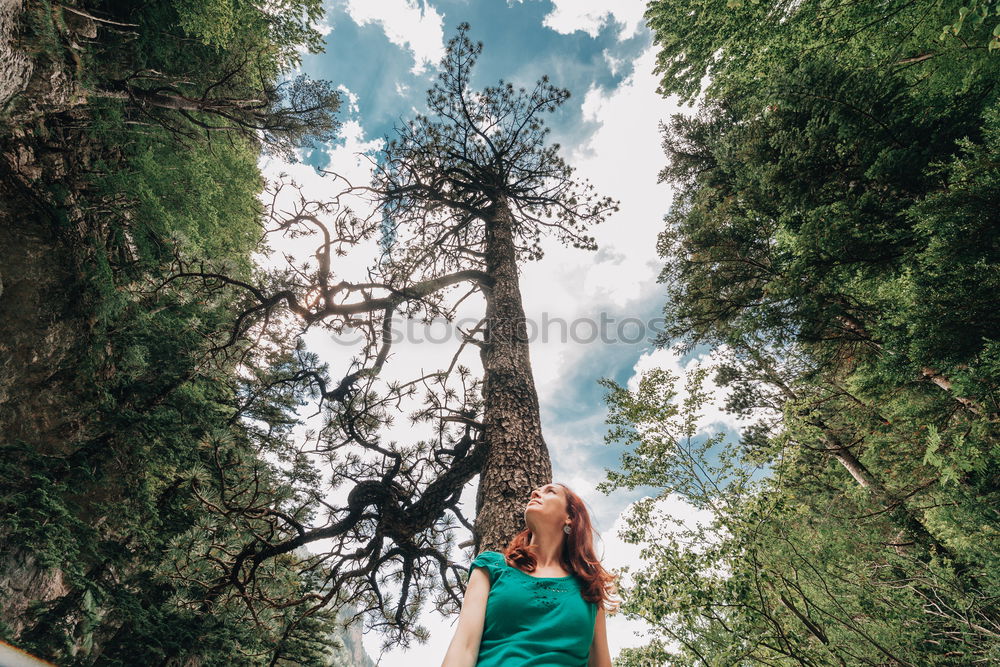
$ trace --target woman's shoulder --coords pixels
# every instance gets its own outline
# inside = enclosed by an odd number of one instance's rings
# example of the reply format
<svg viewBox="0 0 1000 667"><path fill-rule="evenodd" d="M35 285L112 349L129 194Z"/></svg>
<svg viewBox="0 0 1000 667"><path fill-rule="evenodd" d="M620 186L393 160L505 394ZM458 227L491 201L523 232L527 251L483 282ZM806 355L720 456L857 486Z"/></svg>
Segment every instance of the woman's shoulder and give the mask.
<svg viewBox="0 0 1000 667"><path fill-rule="evenodd" d="M488 575L491 585L496 583L497 579L507 570L508 566L504 555L495 551L484 551L475 557L470 564L470 576L473 569L478 567L484 569Z"/></svg>
<svg viewBox="0 0 1000 667"><path fill-rule="evenodd" d="M472 562L473 565L506 565L506 559L504 555L497 551L488 550L490 551L483 551L474 558Z"/></svg>

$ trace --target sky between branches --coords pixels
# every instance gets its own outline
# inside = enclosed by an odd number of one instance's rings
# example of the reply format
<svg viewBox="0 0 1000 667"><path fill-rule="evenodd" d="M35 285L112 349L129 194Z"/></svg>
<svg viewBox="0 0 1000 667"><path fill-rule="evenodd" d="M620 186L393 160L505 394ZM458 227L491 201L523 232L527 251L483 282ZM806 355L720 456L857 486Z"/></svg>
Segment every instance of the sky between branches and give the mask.
<svg viewBox="0 0 1000 667"><path fill-rule="evenodd" d="M661 313L664 296L656 280L662 263L654 247L671 199L670 187L655 181L664 161L658 124L674 113L691 111L657 95L651 32L642 24L643 0L609 3L590 0L336 0L327 4L325 53L304 56L302 71L340 85L345 98L341 139L330 146L304 153L300 164L261 163L266 177L285 171L303 186L306 195L320 200L332 185L315 171L325 167L349 176L355 184L366 182L369 162L359 155L375 152L396 126L424 109L425 93L434 81L446 41L463 20L471 24L470 38L485 45L472 82L477 89L503 79L529 88L543 73L573 94L567 105L546 120L569 163L601 193L620 199L621 211L592 230L600 249L595 253L566 248L549 238L544 259L524 266L521 279L525 313L538 332L531 344L531 359L541 407L543 429L552 458L555 477L581 494L590 506L604 542L606 568L635 563L638 549L617 539L616 528L630 503L654 491L649 489L607 497L594 489L608 467L615 467L620 451L603 443L606 411L598 378L609 377L623 384L637 379L642 370L657 366L679 371L701 358L696 354L681 359L668 350L654 350L636 323L621 328L627 340L586 342L603 316L612 335L626 317L647 324ZM412 329L424 341L396 344L387 368L392 377L405 378L447 366L458 344L442 324L433 329ZM384 653L381 665L438 664L451 638L453 622L428 611L423 618L433 637L427 645ZM352 351L316 331L307 342L337 373ZM643 627L618 616L608 621L612 656L623 647L643 643L633 633ZM736 419L717 408L707 413L701 423L705 431L737 433ZM344 272L361 270L373 255L362 248L336 265ZM311 245L301 240L271 244L305 259ZM678 499L669 500L663 510L693 519L697 513ZM575 328L578 340L566 340L559 324L541 325L558 319ZM461 361L479 372L478 351L471 347ZM475 489L470 486L464 497L468 516L473 516ZM364 640L369 653L377 658L379 639L369 634ZM393 434L409 438L407 419L400 419ZM464 311L471 318L482 312L481 302L468 303Z"/></svg>

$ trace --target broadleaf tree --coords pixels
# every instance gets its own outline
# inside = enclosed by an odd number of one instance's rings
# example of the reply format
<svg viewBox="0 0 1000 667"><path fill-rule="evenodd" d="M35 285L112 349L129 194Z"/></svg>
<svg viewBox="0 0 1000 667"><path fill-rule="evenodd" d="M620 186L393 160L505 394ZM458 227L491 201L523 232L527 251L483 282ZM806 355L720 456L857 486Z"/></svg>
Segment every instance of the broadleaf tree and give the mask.
<svg viewBox="0 0 1000 667"><path fill-rule="evenodd" d="M998 436L997 311L997 172L995 164L999 60L984 46L993 27L979 19L953 30L962 3L710 2L694 13L685 2L659 0L646 13L660 46L661 92L701 98L697 114L675 117L664 126L667 166L660 176L677 186L659 248L664 261L666 333L662 341L688 351L713 347L728 410L754 421L736 442L723 442L703 457L706 467L721 459L760 478L747 488L692 478L691 467L652 465L671 456L676 444L648 438L652 389L638 397L612 392L613 414L636 425L623 440L645 456L627 454L613 484L651 483L697 504L714 497L714 526L649 549L653 565L637 576L624 610L650 620L659 641L623 657L631 665L650 658L677 664L972 664L996 661L1000 571L995 553ZM657 529L639 513L630 523L632 538L653 540Z"/></svg>

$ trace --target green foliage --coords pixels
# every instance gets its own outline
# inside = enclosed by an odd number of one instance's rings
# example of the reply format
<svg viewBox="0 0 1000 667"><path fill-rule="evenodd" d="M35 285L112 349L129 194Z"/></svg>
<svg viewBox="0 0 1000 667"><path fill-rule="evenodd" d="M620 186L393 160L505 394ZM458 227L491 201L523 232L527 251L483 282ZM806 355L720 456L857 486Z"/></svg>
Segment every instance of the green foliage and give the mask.
<svg viewBox="0 0 1000 667"><path fill-rule="evenodd" d="M642 546L643 567L627 573L624 613L643 619L655 629L655 639L647 646L622 652L618 665L882 664L960 665L975 657L994 655L998 648L987 630L964 632L965 613L992 619L992 597L996 589L996 557L985 553L998 524L980 509L974 521L960 500L968 492L952 493L946 480L936 495L944 512L927 516L927 523L965 563L976 561L975 577L946 557L925 554L904 539L888 515L873 509L869 495L858 492L844 472L789 441L794 429L774 438L786 443L770 461L765 476L747 457L742 443L696 434L696 423L710 398L699 391L705 370L694 371L687 378L689 397L678 405L675 378L659 370L645 374L634 392L608 382L610 442L628 447L621 468L601 487L607 492L642 484L658 489L657 495L634 504L621 537Z"/></svg>
<svg viewBox="0 0 1000 667"><path fill-rule="evenodd" d="M340 103L339 93L329 81L314 81L303 75L291 76L303 53L322 50L322 35L314 25L324 16L321 0L285 0L265 4L232 0L196 2L166 0L122 4L108 0L89 10L111 15L129 27L129 40L102 34L96 46L80 54L77 47L65 49L75 59L85 64L79 81L90 102L117 105L131 134L156 125L170 132L170 142L252 144L291 160L297 148L332 140L339 125L335 117ZM52 24L52 17L37 11L41 24Z"/></svg>
<svg viewBox="0 0 1000 667"><path fill-rule="evenodd" d="M261 206L258 195L263 185L257 165L257 151L244 143L216 142L210 145L196 144L181 152L166 136L132 137L123 150L123 165L107 165L106 175L95 180L94 188L103 196L130 202L128 217L115 232L121 236L115 240L118 245L132 245L138 261L156 263L168 260L175 247L192 257L211 257L220 262L229 259L242 264L238 273L246 274L249 269L247 258L259 241ZM95 128L94 135L105 141L128 136L125 132L114 130L114 117Z"/></svg>
<svg viewBox="0 0 1000 667"><path fill-rule="evenodd" d="M683 100L692 101L705 83L711 96L747 95L748 90L765 88L771 75L803 59L843 63L854 59L865 71L877 72L892 69L906 70L914 79L927 77L928 84L961 87L967 74L997 65L990 61L996 39L994 21L961 20L961 13L994 16L996 3L986 0L972 12L968 3L952 0L930 3L895 0L879 3L864 3L851 0L781 0L776 2L717 0L652 0L645 14L659 48L656 71L662 75L659 91L665 95L678 94Z"/></svg>
<svg viewBox="0 0 1000 667"><path fill-rule="evenodd" d="M225 501L234 487L252 495L257 512L280 511L294 504L301 521L310 519L318 478L290 438L307 388L284 379L298 369L298 360L283 353L278 328L260 348L243 341L223 350L240 304L213 284L163 282L185 263L196 263L245 278L253 275L251 253L258 249L262 231L260 144L241 135L194 136L116 99L98 96L72 114L47 116L37 122L37 137L63 149L68 170L41 189L39 225L51 214L58 239L74 257L73 313L81 324L74 357L52 373L74 387L66 409L77 420L71 436L58 443L3 442L0 461L4 554L62 583L64 590L31 605L18 632L6 625L3 636L62 665L326 665L339 658L336 613L313 608L323 569L302 577L301 553L267 562L259 593L264 602L253 607L235 590L222 584L211 599L198 575L214 576L207 556L245 543L248 532L264 530L254 516L227 515ZM221 94L236 95L269 86L298 59L299 49L317 50L321 38L313 26L322 14L319 0L272 3L175 3L166 0L146 3L94 2L79 7L124 25L121 30L98 24L98 37L84 48L67 44L68 7L41 2L28 10L40 57L75 62L79 84L99 91L140 69L154 69L184 94L218 82L236 63L253 61L216 88ZM307 110L320 97L329 118L330 84L297 80L284 88L292 119L274 130L290 141L303 137L315 119Z"/></svg>
<svg viewBox="0 0 1000 667"><path fill-rule="evenodd" d="M323 35L314 27L324 16L322 0L286 0L264 3L241 0L174 0L172 4L177 13L179 26L189 35L205 44L233 51L255 44L262 36L271 44L276 61L283 70L300 64L299 47L310 53L320 52L323 47Z"/></svg>
<svg viewBox="0 0 1000 667"><path fill-rule="evenodd" d="M1000 7L1000 3L995 0L971 0L958 8L957 19L954 23L945 25L939 38L943 41L953 36L958 36L964 31L973 32L966 27L967 22L973 27L993 27L986 42L989 52L1000 47Z"/></svg>
<svg viewBox="0 0 1000 667"><path fill-rule="evenodd" d="M678 188L658 247L666 262L661 278L667 289L665 344L716 346L716 381L729 390L726 408L754 421L736 444L719 435L688 440L697 410L677 405L676 378L652 374L633 392L608 385L612 434L626 448L621 470L610 474L606 489L651 485L665 500L636 508L625 537L646 545L647 567L634 574L624 611L649 620L656 634L649 646L623 653L620 664L876 664L963 665L996 661L1000 563L993 547L1000 524L994 510L1000 491L1000 419L996 293L999 286L998 77L990 3L733 2L680 3L654 1L647 14L660 45L661 92L704 96L697 115L675 118L664 128L668 165L660 175ZM668 525L656 510L680 500L712 517L700 524Z"/></svg>

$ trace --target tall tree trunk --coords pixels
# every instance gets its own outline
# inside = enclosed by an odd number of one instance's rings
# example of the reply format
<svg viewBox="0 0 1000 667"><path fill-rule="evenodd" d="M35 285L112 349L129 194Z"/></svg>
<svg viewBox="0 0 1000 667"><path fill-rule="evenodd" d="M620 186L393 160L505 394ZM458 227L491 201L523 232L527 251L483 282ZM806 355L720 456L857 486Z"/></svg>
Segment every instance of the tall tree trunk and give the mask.
<svg viewBox="0 0 1000 667"><path fill-rule="evenodd" d="M940 371L926 365L921 367L921 375L949 394L958 402L976 415L995 419L996 415L991 415L984 411L975 400L955 394L952 381ZM852 316L844 314L837 317L845 328L871 343L879 350L883 349L882 344L874 339L868 332L864 324Z"/></svg>
<svg viewBox="0 0 1000 667"><path fill-rule="evenodd" d="M826 452L841 464L859 486L867 490L873 503L886 513L888 519L904 531L912 539L927 549L936 549L941 553L953 556L952 552L931 532L920 513L908 505L905 497L897 497L883 483L855 454L849 446L842 442L835 429L818 416L810 417L803 412L805 422L820 430L820 441ZM774 387L788 402L796 402L801 399L785 381L767 358L751 346L745 346L744 350L755 362L761 374L760 380Z"/></svg>
<svg viewBox="0 0 1000 667"><path fill-rule="evenodd" d="M855 455L849 447L845 446L822 419L816 418L808 422L822 430L821 441L826 449L851 475L859 485L868 491L874 504L882 509L890 520L912 539L926 549L935 549L940 553L955 558L954 554L931 532L918 510L914 510L907 504L906 499L897 497L888 490L878 477L869 470Z"/></svg>
<svg viewBox="0 0 1000 667"><path fill-rule="evenodd" d="M487 451L477 496L476 552L488 549L502 550L516 533L523 528L523 508L532 489L551 481L551 463L541 430L539 405L530 363L527 330L519 287L518 270L513 239L513 219L506 201L500 200L494 206L486 224L486 270L494 280L493 286L486 289L486 312L485 343L480 350L484 371L483 395L485 404L484 433Z"/></svg>
<svg viewBox="0 0 1000 667"><path fill-rule="evenodd" d="M133 99L144 105L165 109L192 112L225 113L241 113L258 111L266 106L267 100L252 98L198 98L188 97L175 92L169 92L159 89L149 90L131 85L124 81L117 81L107 84L104 88L88 91L89 96L126 100Z"/></svg>

